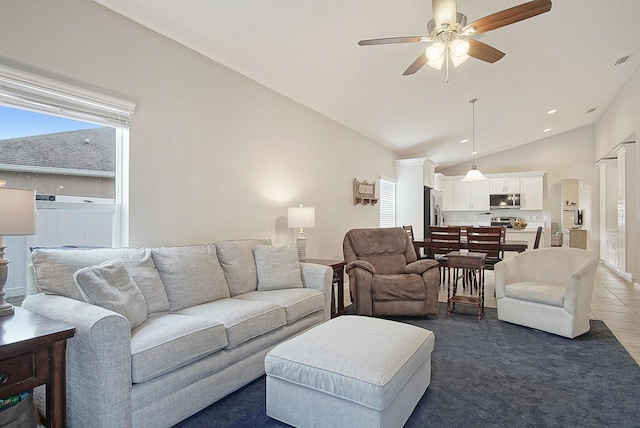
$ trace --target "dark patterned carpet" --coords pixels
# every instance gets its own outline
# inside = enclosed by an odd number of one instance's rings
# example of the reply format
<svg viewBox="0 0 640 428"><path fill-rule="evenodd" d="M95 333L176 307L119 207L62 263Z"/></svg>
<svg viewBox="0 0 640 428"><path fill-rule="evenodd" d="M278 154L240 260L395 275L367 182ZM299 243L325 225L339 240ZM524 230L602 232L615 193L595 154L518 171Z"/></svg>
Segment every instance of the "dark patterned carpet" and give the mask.
<svg viewBox="0 0 640 428"><path fill-rule="evenodd" d="M436 340L432 360L432 382L405 426L412 427L640 427L640 367L626 351L602 321L591 321L591 332L572 340L499 321L495 309L485 309L483 320L477 320L472 307L459 306L449 319L442 305L438 317L396 319L434 331ZM282 427L286 425L265 416L265 378L262 377L179 424L178 427Z"/></svg>

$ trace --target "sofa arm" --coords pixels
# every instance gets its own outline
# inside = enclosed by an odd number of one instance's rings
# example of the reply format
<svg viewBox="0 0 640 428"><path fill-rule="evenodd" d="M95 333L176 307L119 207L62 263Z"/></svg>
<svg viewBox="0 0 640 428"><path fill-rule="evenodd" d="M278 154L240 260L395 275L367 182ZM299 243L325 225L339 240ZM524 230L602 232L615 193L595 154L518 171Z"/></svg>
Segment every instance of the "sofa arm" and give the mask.
<svg viewBox="0 0 640 428"><path fill-rule="evenodd" d="M132 421L131 398L131 357L129 324L126 318L114 312L100 307L61 296L40 293L26 297L22 305L25 309L56 320L75 326L76 330L75 336L68 340L66 365L67 379L67 417L69 426L116 427L131 426Z"/></svg>
<svg viewBox="0 0 640 428"><path fill-rule="evenodd" d="M596 269L598 264L598 259L594 258L586 261L572 274L567 283L567 287L564 300L564 309L569 313L575 315L580 310L586 310L587 315L590 310Z"/></svg>
<svg viewBox="0 0 640 428"><path fill-rule="evenodd" d="M323 318L325 322L331 319L331 300L333 277L333 271L330 267L322 265L310 263L301 263L300 266L302 279L304 287L315 289L324 293L325 297L325 305Z"/></svg>
<svg viewBox="0 0 640 428"><path fill-rule="evenodd" d="M439 269L439 264L436 260L428 259L423 259L410 263L405 266L405 273L409 274L413 273L421 275L425 272L430 269L437 268Z"/></svg>
<svg viewBox="0 0 640 428"><path fill-rule="evenodd" d="M526 251L525 253L521 253L516 256L505 259L494 265L496 299L502 299L505 295L505 286L512 283L523 281L524 274L523 270L524 270L520 260L525 257Z"/></svg>
<svg viewBox="0 0 640 428"><path fill-rule="evenodd" d="M365 270L371 274L375 274L375 269L373 265L369 262L361 260L356 260L347 264L345 270L348 274L351 269L358 268Z"/></svg>

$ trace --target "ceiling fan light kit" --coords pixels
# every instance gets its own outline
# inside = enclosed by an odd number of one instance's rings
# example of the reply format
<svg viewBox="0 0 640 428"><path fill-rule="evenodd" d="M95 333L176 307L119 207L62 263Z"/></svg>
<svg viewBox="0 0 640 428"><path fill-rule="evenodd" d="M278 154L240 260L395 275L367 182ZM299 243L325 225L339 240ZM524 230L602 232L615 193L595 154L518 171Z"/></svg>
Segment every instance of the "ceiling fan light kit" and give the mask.
<svg viewBox="0 0 640 428"><path fill-rule="evenodd" d="M440 70L446 62L448 75L449 58L455 68L465 62L470 56L488 63L493 63L501 59L505 54L497 49L472 38L475 35L484 33L496 29L533 17L551 10L552 5L551 0L534 0L481 18L467 25L467 16L457 11L456 0L432 0L433 19L428 22L427 26L428 36L409 36L362 40L357 44L364 46L384 44L425 42L430 44L425 50L405 71L402 75L412 75L425 65Z"/></svg>

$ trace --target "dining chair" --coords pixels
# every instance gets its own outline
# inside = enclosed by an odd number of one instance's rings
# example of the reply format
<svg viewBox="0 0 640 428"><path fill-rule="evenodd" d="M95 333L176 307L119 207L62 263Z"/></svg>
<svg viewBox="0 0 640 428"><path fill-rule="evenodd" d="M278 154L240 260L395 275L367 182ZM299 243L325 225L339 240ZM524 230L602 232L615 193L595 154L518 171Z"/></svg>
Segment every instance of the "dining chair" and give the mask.
<svg viewBox="0 0 640 428"><path fill-rule="evenodd" d="M506 225L502 225L501 228L500 242L501 244L505 243L506 239L506 235L507 227ZM500 256L503 260L504 258L504 250L501 250L500 252Z"/></svg>
<svg viewBox="0 0 640 428"><path fill-rule="evenodd" d="M542 226L538 226L536 233L533 249L538 249L540 244L542 231L543 231L543 227Z"/></svg>
<svg viewBox="0 0 640 428"><path fill-rule="evenodd" d="M473 252L486 253L485 262L485 270L493 270L496 263L502 261L501 252L501 244L502 226L482 226L478 227L468 227L467 229L468 251Z"/></svg>
<svg viewBox="0 0 640 428"><path fill-rule="evenodd" d="M414 237L413 229L412 225L403 225L402 227L405 231L411 242L413 243L417 258L418 259L424 259L428 258L426 254L422 254L421 251L422 246L418 244L416 244Z"/></svg>
<svg viewBox="0 0 640 428"><path fill-rule="evenodd" d="M406 232L411 241L414 241L414 237L412 225L406 225L408 226L402 225L403 228Z"/></svg>
<svg viewBox="0 0 640 428"><path fill-rule="evenodd" d="M445 284L449 281L444 281L450 277L448 266L447 253L454 251L460 251L461 227L457 226L430 226L431 242L431 248L432 254L435 260L438 261L441 269L441 284Z"/></svg>

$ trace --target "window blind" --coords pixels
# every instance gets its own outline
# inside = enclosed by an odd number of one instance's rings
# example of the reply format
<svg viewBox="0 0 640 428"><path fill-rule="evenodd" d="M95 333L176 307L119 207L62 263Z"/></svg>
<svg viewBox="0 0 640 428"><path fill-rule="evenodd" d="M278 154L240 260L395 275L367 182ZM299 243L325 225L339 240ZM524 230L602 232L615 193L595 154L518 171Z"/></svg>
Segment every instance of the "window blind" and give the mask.
<svg viewBox="0 0 640 428"><path fill-rule="evenodd" d="M395 181L382 178L380 180L379 198L380 216L380 227L395 227Z"/></svg>
<svg viewBox="0 0 640 428"><path fill-rule="evenodd" d="M135 108L135 104L130 102L97 93L23 71L0 65L0 104L63 117L110 126L123 127L127 128L129 124L129 119Z"/></svg>

